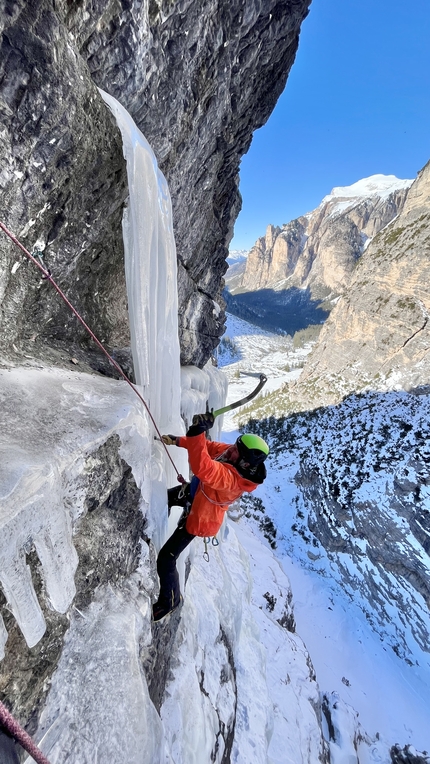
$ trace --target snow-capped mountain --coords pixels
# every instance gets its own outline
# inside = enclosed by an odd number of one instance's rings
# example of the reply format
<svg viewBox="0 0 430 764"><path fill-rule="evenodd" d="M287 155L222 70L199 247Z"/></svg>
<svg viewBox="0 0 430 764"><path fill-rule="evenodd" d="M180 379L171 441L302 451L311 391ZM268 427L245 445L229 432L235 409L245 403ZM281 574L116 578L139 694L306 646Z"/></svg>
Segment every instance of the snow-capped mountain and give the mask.
<svg viewBox="0 0 430 764"><path fill-rule="evenodd" d="M290 394L298 396L306 407L337 401L349 393L360 390L416 389L428 384L430 370L429 345L429 327L430 295L429 290L430 162L420 172L409 190L402 210L396 218L376 235L358 262L347 290L337 302L321 332L319 341L307 363L299 384Z"/></svg>
<svg viewBox="0 0 430 764"><path fill-rule="evenodd" d="M230 267L231 266L241 263L245 261L248 255L248 250L229 250L228 256L226 260Z"/></svg>
<svg viewBox="0 0 430 764"><path fill-rule="evenodd" d="M320 206L334 202L338 205L345 204L355 205L359 202L374 196L381 200L387 199L395 192L403 189L407 190L413 181L407 179L402 180L393 175L376 174L366 178L362 179L348 186L334 187L330 193L323 198ZM337 214L346 208L339 206L331 209L331 214Z"/></svg>
<svg viewBox="0 0 430 764"><path fill-rule="evenodd" d="M229 291L228 300L228 309L252 321L262 314L272 306L276 312L282 311L281 305L295 295L294 290L300 289L307 297L308 307L315 300L329 308L333 306L334 300L348 288L358 261L374 237L401 212L412 180L400 180L393 176L375 175L345 187L336 187L326 196L315 210L292 221L281 228L269 224L265 235L258 240L250 251L245 265L240 274L233 270L226 275L226 284ZM285 329L292 334L297 328L292 324ZM326 316L322 316L313 323L322 322Z"/></svg>

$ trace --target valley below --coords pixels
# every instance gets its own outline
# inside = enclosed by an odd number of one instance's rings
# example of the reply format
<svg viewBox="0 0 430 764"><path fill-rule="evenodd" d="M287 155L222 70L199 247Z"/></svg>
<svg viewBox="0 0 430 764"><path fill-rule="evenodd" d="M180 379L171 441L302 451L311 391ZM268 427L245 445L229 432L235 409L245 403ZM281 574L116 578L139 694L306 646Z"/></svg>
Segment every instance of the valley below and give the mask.
<svg viewBox="0 0 430 764"><path fill-rule="evenodd" d="M378 738L403 745L405 740L424 751L430 748L426 717L430 698L429 621L430 569L430 488L429 415L430 397L428 392L374 391L349 396L338 405L298 412L288 400L288 387L300 384L301 368L312 350L311 344L297 350L287 338L265 332L233 316L227 316L229 354L225 352L217 360L229 379L229 400L237 399L253 386L249 377L238 378L238 370L250 368L268 375L266 390L244 410L225 415L224 429L233 441L240 429L256 431L270 443L271 453L268 463L268 479L249 500L242 501L242 510L254 530L271 548L291 581L295 624L310 653L321 693L335 693L356 712L363 728L376 747ZM386 760L359 757L360 762ZM416 758L409 761L424 762L426 758Z"/></svg>

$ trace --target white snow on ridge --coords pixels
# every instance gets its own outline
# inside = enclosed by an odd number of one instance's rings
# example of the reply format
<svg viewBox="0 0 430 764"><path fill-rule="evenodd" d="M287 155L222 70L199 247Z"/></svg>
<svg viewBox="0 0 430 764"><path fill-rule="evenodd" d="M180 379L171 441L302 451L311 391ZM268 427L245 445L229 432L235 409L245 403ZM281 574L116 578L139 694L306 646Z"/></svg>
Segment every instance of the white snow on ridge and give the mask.
<svg viewBox="0 0 430 764"><path fill-rule="evenodd" d="M392 193L397 190L409 188L415 179L399 179L393 175L376 174L365 178L364 178L348 186L340 187L334 187L330 193L324 197L321 204L331 202L337 199L358 199L361 197L366 198L370 196L378 196L382 199L386 199Z"/></svg>
<svg viewBox="0 0 430 764"><path fill-rule="evenodd" d="M238 264L246 260L249 253L249 250L230 250L227 259L226 257L226 262L230 265Z"/></svg>
<svg viewBox="0 0 430 764"><path fill-rule="evenodd" d="M363 200L373 198L380 201L385 201L393 192L404 189L408 189L414 181L407 179L402 180L397 178L393 175L373 175L368 178L364 178L349 186L341 187L334 187L330 193L324 197L318 208L320 210L328 205L329 217L334 217L339 215L354 207Z"/></svg>

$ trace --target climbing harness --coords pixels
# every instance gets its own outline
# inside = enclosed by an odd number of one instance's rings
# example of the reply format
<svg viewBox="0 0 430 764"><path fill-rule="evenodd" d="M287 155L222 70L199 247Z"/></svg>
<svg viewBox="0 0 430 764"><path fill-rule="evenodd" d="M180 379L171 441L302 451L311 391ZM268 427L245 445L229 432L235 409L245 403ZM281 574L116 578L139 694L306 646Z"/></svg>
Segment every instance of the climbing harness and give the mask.
<svg viewBox="0 0 430 764"><path fill-rule="evenodd" d="M227 506L228 506L228 502L223 504L221 502L211 499L206 493L204 489L204 485L201 481L200 484L200 489L202 493L208 502L214 505L222 507Z"/></svg>
<svg viewBox="0 0 430 764"><path fill-rule="evenodd" d="M135 393L143 404L158 436L162 440L160 431L153 417L148 405L134 384L129 379L120 366L112 357L68 299L61 289L53 279L50 271L44 263L42 255L38 250L32 255L7 228L0 220L0 228L26 256L42 273L42 278L50 282L54 288L88 333L99 348ZM185 483L184 477L179 473L166 445L163 443L165 451L176 473L179 483Z"/></svg>
<svg viewBox="0 0 430 764"><path fill-rule="evenodd" d="M215 547L219 546L219 541L216 536L212 537L205 537L203 538L205 549L204 554L203 552L203 557L206 562L209 562L209 557L208 546L211 544Z"/></svg>
<svg viewBox="0 0 430 764"><path fill-rule="evenodd" d="M0 703L0 722L7 731L38 764L49 764L48 760L37 746L32 739L7 709L1 701Z"/></svg>

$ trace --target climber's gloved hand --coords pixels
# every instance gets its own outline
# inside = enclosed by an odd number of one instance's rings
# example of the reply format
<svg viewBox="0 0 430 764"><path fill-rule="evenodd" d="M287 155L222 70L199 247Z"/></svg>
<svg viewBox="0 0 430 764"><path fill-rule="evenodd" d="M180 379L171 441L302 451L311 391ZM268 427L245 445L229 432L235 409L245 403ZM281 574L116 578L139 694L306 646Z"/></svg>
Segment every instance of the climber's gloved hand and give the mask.
<svg viewBox="0 0 430 764"><path fill-rule="evenodd" d="M212 411L207 411L202 414L198 414L194 415L191 427L190 427L186 433L187 437L191 437L199 435L206 432L213 427L214 422L215 418Z"/></svg>
<svg viewBox="0 0 430 764"><path fill-rule="evenodd" d="M177 445L178 441L178 437L174 435L168 434L166 435L162 435L161 438L162 442L166 445Z"/></svg>

